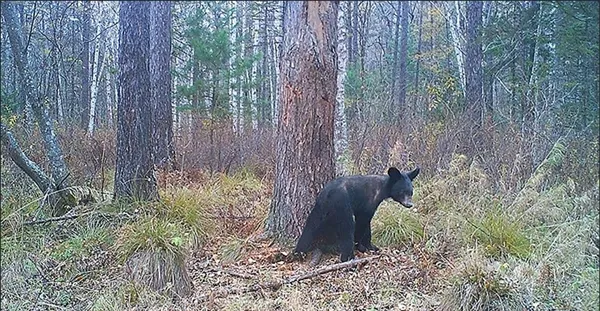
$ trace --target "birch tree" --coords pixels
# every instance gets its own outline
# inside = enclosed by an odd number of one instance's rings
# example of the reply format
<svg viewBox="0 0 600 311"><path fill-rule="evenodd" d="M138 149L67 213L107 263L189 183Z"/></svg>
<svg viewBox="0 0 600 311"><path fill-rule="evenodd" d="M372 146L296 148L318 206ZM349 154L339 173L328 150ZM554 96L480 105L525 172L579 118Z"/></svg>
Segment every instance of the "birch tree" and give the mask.
<svg viewBox="0 0 600 311"><path fill-rule="evenodd" d="M336 175L346 175L348 172L347 164L349 155L348 146L347 127L345 107L345 97L344 86L346 77L348 57L348 40L347 38L348 34L347 23L346 19L350 17L345 13L346 7L350 5L346 2L341 2L337 20L338 34L338 44L337 48L338 56L337 81L336 107L335 120L335 143Z"/></svg>

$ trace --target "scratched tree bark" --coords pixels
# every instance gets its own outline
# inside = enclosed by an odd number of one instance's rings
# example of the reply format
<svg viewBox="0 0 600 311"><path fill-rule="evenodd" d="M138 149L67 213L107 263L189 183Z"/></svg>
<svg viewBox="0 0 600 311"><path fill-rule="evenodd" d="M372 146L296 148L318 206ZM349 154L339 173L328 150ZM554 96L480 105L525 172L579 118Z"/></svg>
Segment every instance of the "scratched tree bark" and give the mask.
<svg viewBox="0 0 600 311"><path fill-rule="evenodd" d="M278 119L276 173L273 198L266 227L267 233L283 241L299 236L308 214L313 206L315 198L324 184L333 178L335 173L334 156L334 111L336 100L337 82L337 23L338 1L285 1L284 16L284 39L281 63L280 98Z"/></svg>

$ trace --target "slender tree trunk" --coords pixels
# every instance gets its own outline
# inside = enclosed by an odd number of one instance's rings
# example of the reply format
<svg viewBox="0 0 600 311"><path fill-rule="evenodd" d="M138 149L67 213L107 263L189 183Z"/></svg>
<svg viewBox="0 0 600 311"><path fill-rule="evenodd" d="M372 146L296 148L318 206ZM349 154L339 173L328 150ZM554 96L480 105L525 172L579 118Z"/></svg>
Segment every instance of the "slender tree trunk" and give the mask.
<svg viewBox="0 0 600 311"><path fill-rule="evenodd" d="M244 73L244 99L242 107L243 125L245 137L249 137L252 131L252 126L254 117L252 108L253 80L253 66L246 69ZM254 28L252 15L254 3L250 2L246 2L245 20L244 25L246 30L244 52L244 59L250 59L254 53Z"/></svg>
<svg viewBox="0 0 600 311"><path fill-rule="evenodd" d="M119 31L119 85L120 91L117 120L117 155L115 179L115 199L140 200L158 200L157 184L154 175L152 153L152 110L150 88L150 75L148 62L150 46L150 35L149 16L150 2L121 1L119 15L120 26Z"/></svg>
<svg viewBox="0 0 600 311"><path fill-rule="evenodd" d="M336 171L337 175L344 175L348 174L347 161L349 160L347 134L347 127L345 109L345 89L344 87L346 76L348 56L347 41L347 34L348 32L346 20L349 16L344 11L345 4L341 2L337 23L338 31L338 50L337 87L336 100L335 143Z"/></svg>
<svg viewBox="0 0 600 311"><path fill-rule="evenodd" d="M416 64L415 69L415 85L414 83L415 95L416 101L418 114L423 122L424 112L426 110L422 106L420 95L420 88L421 90L420 81L420 68L421 60L422 38L423 16L424 2L419 2L419 7L418 30L417 53L417 57L415 57Z"/></svg>
<svg viewBox="0 0 600 311"><path fill-rule="evenodd" d="M172 90L171 65L171 7L172 3L167 1L160 1L151 3L150 26L150 65L151 99L153 106L153 135L152 140L154 144L154 163L160 167L171 164L174 159L173 132L172 123L173 123L171 94Z"/></svg>
<svg viewBox="0 0 600 311"><path fill-rule="evenodd" d="M463 38L461 34L463 27L464 22L461 18L461 12L460 5L458 1L453 1L453 3L449 2L445 2L446 10L447 13L446 18L450 25L450 33L452 38L453 48L455 55L457 63L457 67L459 75L459 80L462 92L464 97L466 98L466 84L465 61L463 52L464 50ZM449 7L454 3L454 8L453 10ZM454 12L454 15L451 13Z"/></svg>
<svg viewBox="0 0 600 311"><path fill-rule="evenodd" d="M236 135L241 138L243 131L241 126L242 122L242 103L244 99L243 92L243 85L244 77L239 74L236 78L236 92L235 121ZM242 41L243 31L242 33L243 25L243 17L242 15L244 2L235 2L236 8L235 10L236 14L236 23L238 23L238 27L236 27L236 41ZM236 62L237 66L241 66L242 61L243 57L243 52L242 43L239 43L236 52ZM240 150L240 156L244 157L243 156L243 152L242 154ZM239 148L239 144L236 144L236 147Z"/></svg>
<svg viewBox="0 0 600 311"><path fill-rule="evenodd" d="M88 124L90 113L91 94L90 93L90 62L89 58L90 52L90 26L91 22L90 13L90 1L83 1L82 38L83 50L81 54L82 69L81 74L81 87L80 108L81 128L86 129Z"/></svg>
<svg viewBox="0 0 600 311"><path fill-rule="evenodd" d="M471 139L472 154L477 154L483 143L481 130L482 128L483 99L482 88L483 75L482 66L483 57L482 52L481 31L482 11L483 2L479 1L471 1L467 3L467 41L466 64L466 99L467 115L470 119L472 125L471 132L467 137Z"/></svg>
<svg viewBox="0 0 600 311"><path fill-rule="evenodd" d="M406 106L406 102L407 84L408 80L407 71L408 45L409 10L410 12L409 2L405 1L400 2L401 9L401 28L400 47L399 54L398 99L398 104L397 106L400 123L404 118L404 116L408 110Z"/></svg>
<svg viewBox="0 0 600 311"><path fill-rule="evenodd" d="M10 157L16 165L24 171L35 183L44 194L53 188L54 181L44 173L42 169L34 162L27 157L12 134L5 125L0 123L2 144L3 149L7 151Z"/></svg>
<svg viewBox="0 0 600 311"><path fill-rule="evenodd" d="M530 145L531 169L535 169L541 162L545 156L539 146L539 138L536 129L539 123L539 99L540 89L539 69L541 61L540 49L540 45L539 41L542 36L542 24L541 20L543 11L541 2L534 2L533 4L535 31L531 46L531 72L529 76L528 87L526 99L529 103L526 110L524 122L528 123L526 126L528 129L526 137ZM584 119L581 125L586 124ZM581 107L587 107L584 103ZM585 118L585 112L581 115Z"/></svg>
<svg viewBox="0 0 600 311"><path fill-rule="evenodd" d="M267 29L268 10L266 2L263 6L264 11L261 31L262 29L262 53L261 76L263 80L261 88L262 98L261 106L263 107L262 118L262 125L269 124L271 123L270 116L271 118L271 109L270 101L268 95L268 81L269 83L268 74L268 66L267 62L269 54L268 41L267 37L268 35Z"/></svg>
<svg viewBox="0 0 600 311"><path fill-rule="evenodd" d="M94 56L93 60L94 66L94 71L92 75L91 88L91 96L89 114L89 118L88 122L87 131L89 135L93 135L97 121L96 119L97 107L99 91L99 85L101 81L102 75L104 70L105 58L104 46L105 42L101 42L98 38L94 51ZM98 31L100 31L100 26L98 26ZM97 36L101 35L98 32Z"/></svg>
<svg viewBox="0 0 600 311"><path fill-rule="evenodd" d="M284 43L281 64L282 68L281 95L277 143L276 173L273 198L265 231L278 238L283 240L298 237L317 195L325 183L335 176L334 151L334 115L335 109L337 57L336 53L338 1L293 1L286 3L284 15Z"/></svg>
<svg viewBox="0 0 600 311"><path fill-rule="evenodd" d="M394 43L393 60L392 69L391 86L390 107L393 107L396 103L397 94L396 89L396 82L398 78L398 62L400 35L400 28L402 13L402 2L397 2L396 15L396 20L394 24ZM395 114L390 113L390 116ZM394 111L394 109L391 110Z"/></svg>
<svg viewBox="0 0 600 311"><path fill-rule="evenodd" d="M349 35L348 56L348 63L354 65L356 62L358 51L358 25L359 7L360 1L351 1L349 7L350 13L350 17L348 21L349 26L349 30L350 36Z"/></svg>
<svg viewBox="0 0 600 311"><path fill-rule="evenodd" d="M51 164L52 176L59 179L63 178L68 172L62 153L62 151L57 141L47 107L41 103L39 98L34 92L31 80L30 72L27 58L25 57L23 39L21 31L21 26L16 23L14 7L11 3L3 2L2 9L2 14L4 18L16 66L20 77L21 85L26 101L31 102L44 142L47 154Z"/></svg>

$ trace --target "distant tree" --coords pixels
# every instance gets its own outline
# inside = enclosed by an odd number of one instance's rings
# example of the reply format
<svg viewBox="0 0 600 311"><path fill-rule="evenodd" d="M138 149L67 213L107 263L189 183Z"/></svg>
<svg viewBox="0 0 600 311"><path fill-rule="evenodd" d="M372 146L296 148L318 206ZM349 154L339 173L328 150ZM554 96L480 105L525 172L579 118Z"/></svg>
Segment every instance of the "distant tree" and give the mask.
<svg viewBox="0 0 600 311"><path fill-rule="evenodd" d="M152 109L150 89L150 75L148 63L150 46L150 29L149 22L150 2L122 1L120 5L119 16L120 29L119 34L119 91L117 125L117 154L115 180L115 199L153 200L158 199L157 185L154 173L152 154Z"/></svg>
<svg viewBox="0 0 600 311"><path fill-rule="evenodd" d="M171 95L172 90L171 79L171 3L167 1L158 1L156 2L151 2L150 25L150 64L151 100L153 107L153 135L152 140L154 144L154 162L159 166L170 165L174 159L173 131L172 127L173 121Z"/></svg>
<svg viewBox="0 0 600 311"><path fill-rule="evenodd" d="M467 4L467 27L465 69L466 87L466 104L467 114L473 126L467 137L472 138L472 142L471 147L474 151L481 146L481 133L483 106L483 96L482 89L483 76L482 63L483 59L481 35L482 17L483 2L479 1L469 1Z"/></svg>
<svg viewBox="0 0 600 311"><path fill-rule="evenodd" d="M284 39L281 63L280 97L276 158L274 193L266 227L267 233L283 240L299 236L317 195L325 183L335 176L334 153L334 111L336 96L337 59L336 50L338 36L337 27L338 1L292 1L285 3L284 16Z"/></svg>
<svg viewBox="0 0 600 311"><path fill-rule="evenodd" d="M400 22L401 26L400 41L399 54L398 92L397 112L396 116L399 112L401 120L404 115L407 111L406 102L407 84L408 80L407 72L408 50L409 14L410 9L409 6L409 2L405 1L400 1L398 5L401 9L397 12L401 14ZM397 92L393 88L392 92Z"/></svg>
<svg viewBox="0 0 600 311"><path fill-rule="evenodd" d="M91 94L90 77L90 39L91 17L90 15L91 5L90 1L83 1L82 20L81 19L82 27L82 32L81 32L83 48L81 52L81 86L80 103L81 107L80 116L81 120L80 125L82 129L87 129L90 113Z"/></svg>

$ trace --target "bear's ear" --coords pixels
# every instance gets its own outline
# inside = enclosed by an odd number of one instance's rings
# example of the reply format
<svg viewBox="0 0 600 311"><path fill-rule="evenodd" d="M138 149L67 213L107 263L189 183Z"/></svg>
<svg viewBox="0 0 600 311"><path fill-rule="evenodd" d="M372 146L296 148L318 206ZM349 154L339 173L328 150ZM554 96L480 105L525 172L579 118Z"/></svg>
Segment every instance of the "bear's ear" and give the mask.
<svg viewBox="0 0 600 311"><path fill-rule="evenodd" d="M407 175L411 181L415 179L419 173L420 172L420 168L418 165L415 169L407 173Z"/></svg>
<svg viewBox="0 0 600 311"><path fill-rule="evenodd" d="M388 170L388 175L389 175L391 180L395 181L400 179L402 175L398 169L394 167L390 167Z"/></svg>

